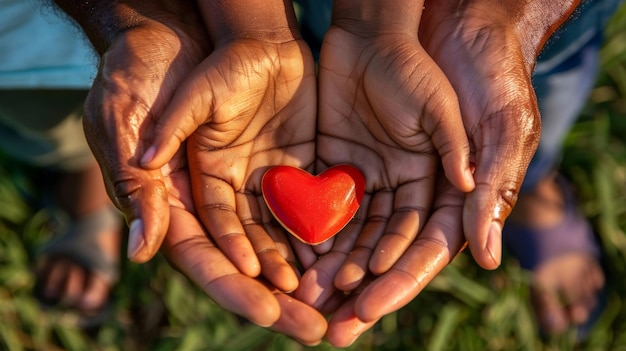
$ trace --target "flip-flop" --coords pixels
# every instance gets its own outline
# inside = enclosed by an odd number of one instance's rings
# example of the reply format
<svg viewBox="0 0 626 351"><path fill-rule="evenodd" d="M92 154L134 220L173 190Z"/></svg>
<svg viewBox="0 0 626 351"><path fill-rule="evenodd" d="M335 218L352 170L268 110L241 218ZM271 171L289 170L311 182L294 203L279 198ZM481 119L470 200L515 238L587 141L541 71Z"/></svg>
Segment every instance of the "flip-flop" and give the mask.
<svg viewBox="0 0 626 351"><path fill-rule="evenodd" d="M600 249L591 225L578 211L574 190L563 176L557 175L554 180L563 193L565 206L563 220L552 228L532 228L525 224L509 221L505 224L503 232L503 243L514 257L519 260L520 267L531 271L537 268L540 264L558 256L575 252L582 252L590 255L598 261L600 266ZM584 340L599 317L606 304L606 286L597 294L598 302L585 324L578 326L577 337L579 341Z"/></svg>
<svg viewBox="0 0 626 351"><path fill-rule="evenodd" d="M107 207L81 218L77 221L70 221L58 218L63 216L57 214L57 220L60 226L56 231L58 234L40 248L37 253L37 257L65 257L90 272L96 272L110 282L111 287L119 281L120 264L119 260L108 256L98 247L98 237L104 229L114 228L118 231L122 231L122 216L114 207ZM86 315L79 315L79 326L84 327L91 327L103 321L110 307L108 302L98 313ZM45 298L41 300L46 304Z"/></svg>

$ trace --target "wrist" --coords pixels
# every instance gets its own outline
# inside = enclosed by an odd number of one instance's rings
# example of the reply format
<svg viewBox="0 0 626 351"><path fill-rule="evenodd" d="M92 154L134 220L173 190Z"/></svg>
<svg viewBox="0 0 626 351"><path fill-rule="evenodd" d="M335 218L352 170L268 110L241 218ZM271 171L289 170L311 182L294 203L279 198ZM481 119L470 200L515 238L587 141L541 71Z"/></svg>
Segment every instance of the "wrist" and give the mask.
<svg viewBox="0 0 626 351"><path fill-rule="evenodd" d="M74 0L54 0L57 6L77 23L85 33L97 52L101 55L108 49L114 39L120 33L126 29L139 25L144 21L143 16L138 16L136 11L131 7L125 4L120 4L115 1L96 1Z"/></svg>
<svg viewBox="0 0 626 351"><path fill-rule="evenodd" d="M335 0L333 4L333 25L338 26L348 31L357 35L366 37L386 33L407 33L415 36L418 30L424 4L424 0L398 0L392 1L370 0Z"/></svg>
<svg viewBox="0 0 626 351"><path fill-rule="evenodd" d="M275 43L285 42L300 38L297 21L291 0L199 0L198 2L201 13L210 36L215 45L237 39L253 39Z"/></svg>
<svg viewBox="0 0 626 351"><path fill-rule="evenodd" d="M125 31L147 23L157 21L162 23L178 21L182 23L188 22L191 14L197 13L197 8L193 0L173 2L169 0L153 0L149 1L141 0L110 1L76 0L53 0L56 5L79 25L98 53L102 55L106 52L116 38Z"/></svg>
<svg viewBox="0 0 626 351"><path fill-rule="evenodd" d="M515 24L515 31L520 41L523 56L530 67L534 67L536 59L549 37L569 18L576 8L582 2L579 0L537 0L528 3L524 12Z"/></svg>
<svg viewBox="0 0 626 351"><path fill-rule="evenodd" d="M528 74L532 73L538 55L547 40L561 24L565 22L580 2L580 0L540 0L518 1L484 0L472 0L464 2L460 6L458 0L434 0L426 2L424 13L424 22L428 23L426 32L426 36L436 35L437 24L455 17L459 28L463 28L469 37L479 36L482 31L486 29L497 32L508 38L510 43L521 56Z"/></svg>

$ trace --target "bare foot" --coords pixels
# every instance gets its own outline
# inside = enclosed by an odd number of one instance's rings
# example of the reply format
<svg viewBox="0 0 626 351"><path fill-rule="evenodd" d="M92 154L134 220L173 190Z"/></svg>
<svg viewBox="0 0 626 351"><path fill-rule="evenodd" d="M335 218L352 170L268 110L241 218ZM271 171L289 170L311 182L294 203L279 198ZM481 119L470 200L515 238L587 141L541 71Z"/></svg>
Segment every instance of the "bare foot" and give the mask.
<svg viewBox="0 0 626 351"><path fill-rule="evenodd" d="M92 167L84 171L72 173L66 173L61 176L54 195L58 207L68 214L70 225L68 231L45 246L37 271L38 283L42 297L49 302L56 303L65 308L75 309L85 316L93 315L103 308L107 302L112 288L117 281L122 229L122 217L113 207L106 193L98 165L94 163Z"/></svg>
<svg viewBox="0 0 626 351"><path fill-rule="evenodd" d="M548 333L558 334L567 331L570 326L585 325L597 303L598 293L604 285L604 275L595 257L582 253L572 253L559 256L542 264L534 271L531 289L532 303L542 330Z"/></svg>
<svg viewBox="0 0 626 351"><path fill-rule="evenodd" d="M524 263L533 273L531 288L532 304L542 331L554 334L563 333L571 327L585 324L594 308L598 303L598 294L604 284L604 274L598 261L596 245L589 233L591 229L574 207L573 198L565 193L566 185L553 174L541 181L533 192L521 196L509 219L516 226L522 225L544 235L533 239L537 242L536 247L543 250L543 254L532 254L537 262L533 264ZM583 242L575 244L576 250L559 252L560 248L541 248L540 244L566 246L572 242ZM569 220L576 230L571 230L562 223ZM590 246L590 250L578 249ZM521 256L528 253L517 253ZM555 236L550 238L551 233Z"/></svg>

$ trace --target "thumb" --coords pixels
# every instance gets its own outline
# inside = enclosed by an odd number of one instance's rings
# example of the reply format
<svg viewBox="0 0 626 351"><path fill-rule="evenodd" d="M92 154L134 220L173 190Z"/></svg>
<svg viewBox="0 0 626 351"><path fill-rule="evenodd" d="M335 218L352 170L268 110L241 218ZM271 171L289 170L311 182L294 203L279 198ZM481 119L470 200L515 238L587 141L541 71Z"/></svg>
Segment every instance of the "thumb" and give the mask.
<svg viewBox="0 0 626 351"><path fill-rule="evenodd" d="M213 95L211 89L194 80L183 82L173 97L169 105L151 127L153 139L140 159L140 164L147 169L155 170L163 166L170 161L183 143L199 126L207 122L213 111Z"/></svg>
<svg viewBox="0 0 626 351"><path fill-rule="evenodd" d="M128 249L127 247L128 257L132 262L142 263L151 259L159 249L169 225L169 206L166 189L160 171L147 171L135 168L133 172L122 172L127 174L133 174L129 177L121 178L117 177L106 181L108 193L115 204L124 214L129 228Z"/></svg>
<svg viewBox="0 0 626 351"><path fill-rule="evenodd" d="M134 128L128 126L139 123L126 116L139 116L139 113L124 113L128 108L112 108L108 105L101 108L101 97L105 94L99 84L95 84L86 99L83 123L86 139L100 167L108 196L115 205L124 215L129 226L129 234L128 257L133 261L139 263L148 261L155 255L159 248L169 225L169 206L166 189L161 170L146 170L138 167L135 152L138 138ZM127 106L126 95L114 96L107 100L113 106Z"/></svg>
<svg viewBox="0 0 626 351"><path fill-rule="evenodd" d="M500 264L502 248L502 229L505 222L517 200L526 171L537 145L539 136L537 132L539 120L538 113L533 116L524 116L514 123L512 116L499 116L492 119L514 124L516 126L500 127L494 126L497 133L486 133L481 136L483 140L478 144L476 169L474 174L477 186L475 190L468 194L464 204L463 219L464 232L473 256L477 263L485 269L496 269Z"/></svg>

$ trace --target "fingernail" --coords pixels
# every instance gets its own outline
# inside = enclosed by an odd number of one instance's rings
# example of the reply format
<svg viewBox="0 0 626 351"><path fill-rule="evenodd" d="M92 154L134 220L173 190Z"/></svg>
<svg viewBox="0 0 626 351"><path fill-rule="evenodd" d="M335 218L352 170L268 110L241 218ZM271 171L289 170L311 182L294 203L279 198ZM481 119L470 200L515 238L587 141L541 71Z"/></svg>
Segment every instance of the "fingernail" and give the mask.
<svg viewBox="0 0 626 351"><path fill-rule="evenodd" d="M127 252L128 258L132 258L142 249L145 244L143 233L143 223L141 219L135 219L130 223L129 230L128 248Z"/></svg>
<svg viewBox="0 0 626 351"><path fill-rule="evenodd" d="M150 146L144 154L139 162L143 165L148 163L154 158L156 151L156 147L154 146Z"/></svg>
<svg viewBox="0 0 626 351"><path fill-rule="evenodd" d="M499 266L501 262L502 246L502 230L501 225L497 222L492 222L490 226L487 240L486 247L494 262Z"/></svg>

